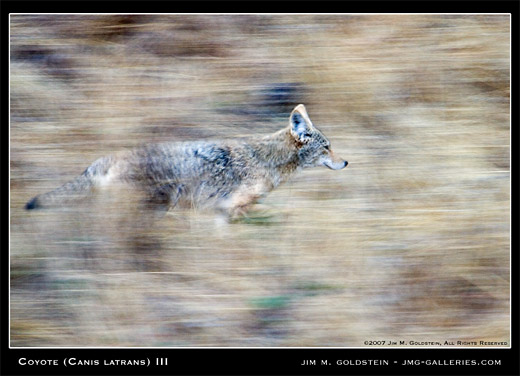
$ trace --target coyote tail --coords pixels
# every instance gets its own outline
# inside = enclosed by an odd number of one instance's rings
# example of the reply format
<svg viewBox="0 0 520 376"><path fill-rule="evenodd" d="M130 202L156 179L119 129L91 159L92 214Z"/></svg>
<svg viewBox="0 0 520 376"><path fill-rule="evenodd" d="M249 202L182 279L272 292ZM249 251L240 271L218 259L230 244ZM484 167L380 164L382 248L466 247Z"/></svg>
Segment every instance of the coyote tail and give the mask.
<svg viewBox="0 0 520 376"><path fill-rule="evenodd" d="M73 180L68 182L52 191L38 195L28 202L25 207L28 210L36 209L46 207L53 207L86 195L90 190L93 185L92 179L84 174L82 174Z"/></svg>
<svg viewBox="0 0 520 376"><path fill-rule="evenodd" d="M25 209L29 210L47 207L53 207L73 201L86 196L90 193L91 189L95 186L96 180L100 175L106 174L107 166L107 158L100 158L84 171L81 175L57 188L49 192L38 195L25 204Z"/></svg>

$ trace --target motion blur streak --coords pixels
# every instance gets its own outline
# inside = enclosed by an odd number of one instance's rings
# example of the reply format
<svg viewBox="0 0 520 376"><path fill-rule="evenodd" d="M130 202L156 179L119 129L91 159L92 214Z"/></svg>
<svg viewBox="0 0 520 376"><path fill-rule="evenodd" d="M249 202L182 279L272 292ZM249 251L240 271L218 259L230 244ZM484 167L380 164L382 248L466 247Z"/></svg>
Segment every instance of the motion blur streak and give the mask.
<svg viewBox="0 0 520 376"><path fill-rule="evenodd" d="M10 168L11 346L364 346L364 341L386 339L413 341L509 341L510 251L510 17L498 15L181 15L12 15L10 19ZM174 210L163 216L147 212L132 200L131 193L95 196L72 208L26 212L26 201L75 177L98 157L152 142L228 138L268 134L286 125L288 114L297 103L305 103L315 125L331 140L334 152L349 161L349 167L339 173L322 167L304 171L270 194L253 213L235 223L219 223L210 213Z"/></svg>

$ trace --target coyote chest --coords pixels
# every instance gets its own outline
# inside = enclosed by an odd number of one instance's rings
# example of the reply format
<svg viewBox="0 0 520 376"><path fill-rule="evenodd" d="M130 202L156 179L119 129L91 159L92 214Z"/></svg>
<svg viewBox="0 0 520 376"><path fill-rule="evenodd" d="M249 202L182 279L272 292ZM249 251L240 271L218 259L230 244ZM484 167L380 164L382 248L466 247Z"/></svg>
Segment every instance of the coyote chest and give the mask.
<svg viewBox="0 0 520 376"><path fill-rule="evenodd" d="M231 218L243 214L259 198L266 194L288 178L299 169L322 165L335 170L344 168L348 163L334 156L328 140L311 122L303 105L298 105L291 114L288 126L273 134L262 137L247 139L243 141L231 141L168 143L149 145L122 154L100 158L87 168L82 175L53 191L37 196L25 205L29 209L61 205L88 194L91 188L109 185L113 182L127 184L143 193L145 201L156 206L167 207L186 206L198 208L213 208L225 211Z"/></svg>

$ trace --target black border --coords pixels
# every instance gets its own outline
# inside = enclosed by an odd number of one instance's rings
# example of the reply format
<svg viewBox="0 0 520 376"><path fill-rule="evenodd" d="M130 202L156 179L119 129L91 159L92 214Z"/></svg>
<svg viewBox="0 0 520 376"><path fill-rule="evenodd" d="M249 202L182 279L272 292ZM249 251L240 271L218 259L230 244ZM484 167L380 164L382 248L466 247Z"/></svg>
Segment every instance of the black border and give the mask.
<svg viewBox="0 0 520 376"><path fill-rule="evenodd" d="M514 0L502 1L480 1L476 0L456 1L370 1L272 1L226 1L222 2L202 1L159 1L155 0L147 1L140 0L82 1L42 1L2 0L2 14L15 13L155 13L516 13L519 8L518 2Z"/></svg>
<svg viewBox="0 0 520 376"><path fill-rule="evenodd" d="M512 251L512 349L506 349L364 349L139 349L8 349L8 254L5 250L2 254L2 261L0 270L2 285L2 297L0 353L0 375L38 375L42 374L65 375L111 374L118 373L130 375L148 374L183 374L198 375L205 374L224 375L249 374L253 375L268 374L347 374L351 375L410 374L437 375L465 374L472 375L520 375L518 324L518 301L514 297L518 296L518 255ZM193 1L189 2L124 1L114 2L48 2L2 1L0 25L2 34L2 64L3 117L5 124L9 124L8 107L8 21L9 13L149 13L187 13L191 12L218 13L284 13L288 12L313 13L511 13L512 17L512 113L511 124L518 124L517 110L518 106L518 17L520 2L511 1L387 2L370 1L360 2L224 2L215 3ZM64 367L62 359L71 357L82 359L148 359L153 363L150 367L131 366ZM389 361L389 366L335 366L335 360L367 360L384 359ZM51 367L21 366L17 362L20 357L43 359L58 359L60 365ZM457 366L443 365L450 360L501 360L501 366ZM441 364L435 367L422 364L411 366L401 366L403 359L414 360L434 360ZM153 366L155 358L168 358L168 366ZM317 366L300 366L303 359L317 359ZM326 366L320 365L322 358L333 364ZM4 152L9 153L9 142L6 136L7 146Z"/></svg>

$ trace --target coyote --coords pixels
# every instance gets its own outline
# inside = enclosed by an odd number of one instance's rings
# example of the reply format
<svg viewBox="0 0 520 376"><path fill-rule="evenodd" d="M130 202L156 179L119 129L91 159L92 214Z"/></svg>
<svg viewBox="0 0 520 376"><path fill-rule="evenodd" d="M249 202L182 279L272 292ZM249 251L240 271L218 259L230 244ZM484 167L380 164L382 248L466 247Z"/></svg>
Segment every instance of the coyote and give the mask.
<svg viewBox="0 0 520 376"><path fill-rule="evenodd" d="M100 158L91 165L77 178L50 192L36 196L26 204L26 210L56 206L87 195L93 188L116 184L122 184L138 190L144 195L144 202L166 209L180 206L198 208L213 208L224 212L230 218L235 218L246 213L250 206L300 169L322 165L334 170L343 169L349 163L334 155L327 139L311 122L304 105L300 104L294 108L289 119L289 125L275 133L262 137L254 137L244 140L179 142L149 145L115 155Z"/></svg>

